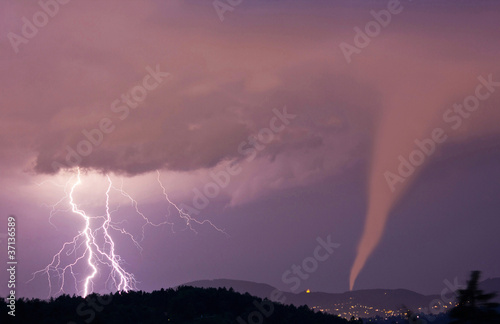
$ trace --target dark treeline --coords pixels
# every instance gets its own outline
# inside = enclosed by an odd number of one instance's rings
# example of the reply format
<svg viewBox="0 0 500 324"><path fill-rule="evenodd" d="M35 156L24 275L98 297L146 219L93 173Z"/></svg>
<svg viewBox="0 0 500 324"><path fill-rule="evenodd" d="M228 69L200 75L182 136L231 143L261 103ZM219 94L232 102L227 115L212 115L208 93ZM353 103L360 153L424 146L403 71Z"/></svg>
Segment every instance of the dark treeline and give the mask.
<svg viewBox="0 0 500 324"><path fill-rule="evenodd" d="M176 289L163 289L149 293L137 291L104 295L92 294L84 298L76 296L63 295L46 301L38 299L17 299L15 307L15 317L8 315L6 300L0 298L0 323L75 324L98 324L131 323L135 324L158 323L180 323L185 324L194 323L198 324L206 323L221 324L230 323L245 324L249 323L256 324L294 324L379 323L440 324L444 323L459 324L500 324L500 317L498 310L499 304L492 301L496 294L483 292L478 286L480 275L480 271L473 271L465 289L458 290L457 306L448 313L435 316L415 313L407 309L405 317L358 319L353 318L349 321L336 316L313 311L306 306L283 305L265 300L246 294L235 293L233 289L217 288L198 288L183 286Z"/></svg>
<svg viewBox="0 0 500 324"><path fill-rule="evenodd" d="M17 299L15 321L7 313L7 306L4 300L0 301L2 310L0 317L0 323L75 324L91 323L96 324L131 323L135 324L146 323L211 323L216 324L233 323L294 323L301 324L308 323L323 324L348 323L348 321L335 316L312 311L306 306L298 307L274 303L246 294L240 294L228 289L181 287L178 288L156 291L149 293L140 291L100 296L96 294L89 295L85 299L81 297L65 295L47 301L36 299Z"/></svg>

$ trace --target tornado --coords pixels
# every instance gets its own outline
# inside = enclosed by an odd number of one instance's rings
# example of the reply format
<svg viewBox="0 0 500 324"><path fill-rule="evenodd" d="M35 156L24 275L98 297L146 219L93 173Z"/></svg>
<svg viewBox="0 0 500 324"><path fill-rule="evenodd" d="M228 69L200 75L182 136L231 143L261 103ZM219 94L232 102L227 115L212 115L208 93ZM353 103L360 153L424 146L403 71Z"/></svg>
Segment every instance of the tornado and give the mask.
<svg viewBox="0 0 500 324"><path fill-rule="evenodd" d="M386 178L386 171L400 176L399 170L401 162L400 157L407 159L413 150L417 149L415 141L429 137L433 129L439 122L440 112L447 102L443 93L439 94L436 89L422 89L427 95L423 96L409 89L405 89L400 87L396 94L389 95L379 121L379 124L375 132L367 190L368 199L365 224L357 250L357 254L350 273L349 286L352 291L356 280L368 260L382 239L391 210L417 176L424 164L430 157L426 156L422 165L414 168L411 173L402 177L403 181L398 183L391 188Z"/></svg>

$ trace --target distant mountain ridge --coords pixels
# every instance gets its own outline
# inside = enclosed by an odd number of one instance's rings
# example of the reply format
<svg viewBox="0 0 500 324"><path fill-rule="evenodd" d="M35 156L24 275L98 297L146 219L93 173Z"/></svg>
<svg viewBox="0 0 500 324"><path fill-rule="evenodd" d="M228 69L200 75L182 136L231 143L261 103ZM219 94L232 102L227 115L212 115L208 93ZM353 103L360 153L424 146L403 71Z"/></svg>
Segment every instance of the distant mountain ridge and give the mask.
<svg viewBox="0 0 500 324"><path fill-rule="evenodd" d="M403 305L416 312L430 313L434 306L434 310L439 309L436 305L436 301L441 301L442 304L441 309L445 311L449 310L453 305L443 300L441 296L437 294L433 295L425 295L406 289L369 289L367 290L360 290L337 293L313 292L309 293L303 292L299 293L281 292L283 298L285 298L285 304L291 304L296 306L305 305L311 308L346 317L354 316L369 317L377 315L384 316L399 315L405 310L401 309ZM249 294L260 298L265 298L272 299L271 295L273 291L280 291L273 286L266 284L240 280L220 279L214 280L203 280L190 282L183 285L204 288L233 288L236 292ZM480 283L480 288L488 292L500 292L500 278L491 278ZM453 298L448 294L448 298ZM500 299L498 295L496 300Z"/></svg>

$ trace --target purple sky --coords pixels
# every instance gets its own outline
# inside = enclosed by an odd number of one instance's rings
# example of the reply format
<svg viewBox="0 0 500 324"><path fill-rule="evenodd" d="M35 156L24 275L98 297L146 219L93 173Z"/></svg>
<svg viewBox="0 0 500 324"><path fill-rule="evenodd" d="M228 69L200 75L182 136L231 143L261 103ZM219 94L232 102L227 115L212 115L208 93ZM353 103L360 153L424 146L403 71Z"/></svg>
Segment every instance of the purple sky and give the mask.
<svg viewBox="0 0 500 324"><path fill-rule="evenodd" d="M282 281L283 273L313 254L319 237L341 244L300 286L300 290L339 292L350 289L405 288L428 294L441 291L445 279L463 278L473 269L483 270L484 278L500 276L499 246L500 180L500 69L497 62L500 52L500 4L494 1L243 1L232 9L219 14L210 1L108 1L101 3L75 1L46 8L54 17L47 16L37 2L7 0L0 3L0 113L0 174L3 186L0 197L0 234L7 232L6 216L17 216L18 295L44 297L49 294L47 277L41 274L28 283L32 273L47 266L64 243L82 231L83 220L71 211L65 192L75 183L77 166L82 170L82 183L74 190L75 203L91 217L105 215L107 176L137 201L139 210L155 224L168 220L174 225L146 226L141 253L127 235L111 230L123 268L135 275L138 290L153 290L201 279L229 278L268 283L288 291L291 286ZM110 190L110 206L114 223L140 241L143 221L128 198L116 190ZM191 210L191 216L204 224L192 224L193 232L166 199L157 180L157 170L171 202ZM79 293L90 268L75 265L76 285L68 275L65 292ZM220 188L212 176L227 172L227 167L235 171ZM194 197L208 188L218 191L204 202ZM104 276L95 278L95 291L106 292ZM367 26L378 29L371 36L355 36ZM1 237L1 260L6 261L5 238ZM418 166L400 167L400 157ZM375 21L374 14L385 19L385 27ZM6 295L7 287L1 284L0 295Z"/></svg>

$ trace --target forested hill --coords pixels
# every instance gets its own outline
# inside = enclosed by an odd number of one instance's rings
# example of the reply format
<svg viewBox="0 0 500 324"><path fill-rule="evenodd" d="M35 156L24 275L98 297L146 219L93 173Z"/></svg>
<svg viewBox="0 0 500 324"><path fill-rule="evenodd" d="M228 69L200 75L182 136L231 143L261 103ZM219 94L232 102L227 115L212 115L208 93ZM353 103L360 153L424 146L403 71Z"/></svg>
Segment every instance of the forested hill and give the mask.
<svg viewBox="0 0 500 324"><path fill-rule="evenodd" d="M90 295L85 298L65 295L46 301L35 299L19 299L16 303L15 320L4 311L0 314L0 323L70 324L99 323L105 324L124 323L138 324L143 323L194 323L198 324L207 323L219 324L230 323L292 323L302 324L306 323L323 324L347 323L347 321L332 315L316 313L304 306L300 307L290 306L274 303L246 294L242 294L223 288L198 288L183 286L177 288L157 291L146 293L141 291L99 296L95 294ZM0 309L6 310L7 306L2 298Z"/></svg>

